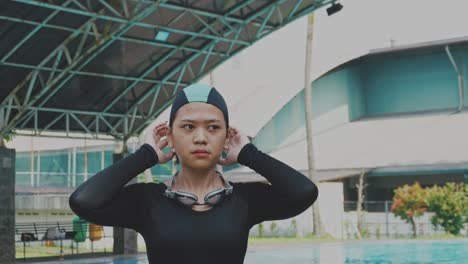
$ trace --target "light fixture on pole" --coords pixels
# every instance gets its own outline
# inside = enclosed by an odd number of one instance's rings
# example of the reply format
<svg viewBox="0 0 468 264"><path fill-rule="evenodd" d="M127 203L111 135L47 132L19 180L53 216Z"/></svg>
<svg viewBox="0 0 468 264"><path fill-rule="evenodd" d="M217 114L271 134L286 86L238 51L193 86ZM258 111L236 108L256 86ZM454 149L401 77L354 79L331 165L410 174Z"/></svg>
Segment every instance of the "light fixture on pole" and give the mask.
<svg viewBox="0 0 468 264"><path fill-rule="evenodd" d="M340 11L343 7L343 5L339 3L334 2L331 7L330 7L326 9L328 16L330 16Z"/></svg>

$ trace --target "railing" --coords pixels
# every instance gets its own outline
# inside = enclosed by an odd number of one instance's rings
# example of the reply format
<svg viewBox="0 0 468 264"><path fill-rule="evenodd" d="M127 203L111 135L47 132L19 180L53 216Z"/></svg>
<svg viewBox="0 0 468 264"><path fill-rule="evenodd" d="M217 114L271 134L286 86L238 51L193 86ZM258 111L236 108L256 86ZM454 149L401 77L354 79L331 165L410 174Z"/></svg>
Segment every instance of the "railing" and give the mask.
<svg viewBox="0 0 468 264"><path fill-rule="evenodd" d="M112 238L112 235L107 235L102 226L93 225L85 221L76 221L72 222L68 221L66 222L45 222L17 223L15 226L15 242L22 245L23 252L23 259L26 260L27 250L29 248L33 249L33 243L36 244L40 243L41 246L49 246L55 242L59 242L59 249L57 255L62 257L66 255L79 254L79 243L85 242L89 239L91 246L91 252L94 252L94 242L107 238ZM66 241L70 241L70 247L63 246ZM65 250L70 248L70 253ZM104 254L106 252L104 246Z"/></svg>
<svg viewBox="0 0 468 264"><path fill-rule="evenodd" d="M361 237L368 238L399 238L412 237L413 233L411 225L393 214L391 211L392 201L364 201L362 207L362 214L361 219L362 221L359 225L360 233ZM358 237L358 223L357 202L353 201L345 201L343 205L344 211L342 222L343 226L343 238L352 239ZM444 229L434 227L431 222L432 213L426 212L423 216L415 218L417 236L428 236L441 235L445 234Z"/></svg>
<svg viewBox="0 0 468 264"><path fill-rule="evenodd" d="M362 210L363 210L367 212L382 212L389 213L392 205L394 203L391 201L366 201L362 203ZM343 207L345 212L352 211L356 211L357 209L357 202L355 201L344 201Z"/></svg>

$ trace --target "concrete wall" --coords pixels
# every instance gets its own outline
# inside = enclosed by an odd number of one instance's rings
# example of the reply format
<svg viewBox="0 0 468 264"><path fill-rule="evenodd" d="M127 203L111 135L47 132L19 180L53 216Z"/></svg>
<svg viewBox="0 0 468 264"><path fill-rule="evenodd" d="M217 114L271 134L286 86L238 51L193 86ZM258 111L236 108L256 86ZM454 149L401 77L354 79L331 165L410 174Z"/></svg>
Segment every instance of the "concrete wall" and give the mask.
<svg viewBox="0 0 468 264"><path fill-rule="evenodd" d="M322 222L325 232L336 238L342 238L343 232L342 228L343 208L343 186L341 182L325 182L319 184L319 196L318 200ZM263 236L267 237L284 236L294 236L298 233L304 236L311 234L313 231L313 214L310 206L304 213L289 219L274 221L266 221L261 224L263 227ZM251 229L250 236L260 236L259 230L260 226L256 225Z"/></svg>
<svg viewBox="0 0 468 264"><path fill-rule="evenodd" d="M403 54L387 54L366 56L341 66L313 81L312 86L312 110L314 134L319 133L323 130L365 117L372 116L452 109L458 108L459 95L457 75L443 47L435 51ZM279 110L260 130L257 134L254 143L264 151L268 152L278 147L286 138L305 125L304 89ZM461 70L465 63L468 59L468 50L458 49L453 54ZM465 95L464 102L468 107L468 85L464 86ZM464 70L465 83L468 79L468 70Z"/></svg>
<svg viewBox="0 0 468 264"><path fill-rule="evenodd" d="M342 230L342 221L341 221L344 209L343 206L344 199L343 196L343 184L340 182L324 182L319 184L319 198L320 212L323 225L326 232L336 238L342 238L343 231Z"/></svg>
<svg viewBox="0 0 468 264"><path fill-rule="evenodd" d="M363 93L360 76L360 70L356 67L350 67L341 69L331 74L319 79L312 84L312 114L314 134L364 116L364 104ZM304 127L305 121L304 90L302 90L276 113L271 120L266 123L256 136L254 143L264 151L269 152L277 147L290 135L299 128Z"/></svg>

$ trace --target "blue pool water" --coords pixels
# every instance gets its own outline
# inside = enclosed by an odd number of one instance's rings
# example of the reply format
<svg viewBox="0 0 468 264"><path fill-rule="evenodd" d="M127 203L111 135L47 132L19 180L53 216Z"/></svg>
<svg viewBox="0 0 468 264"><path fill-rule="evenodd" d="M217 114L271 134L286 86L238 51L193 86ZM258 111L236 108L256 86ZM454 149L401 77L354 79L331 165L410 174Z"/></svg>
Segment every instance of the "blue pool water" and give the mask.
<svg viewBox="0 0 468 264"><path fill-rule="evenodd" d="M404 263L449 263L457 264L468 263L468 240L460 240L456 241L384 241L366 242L324 243L286 245L257 246L249 248L245 260L244 264L257 264L261 263L276 264L296 264L323 263L338 264L343 263L347 264L362 263L368 264L373 263L385 264ZM102 259L55 262L69 264L76 263L99 264L147 264L146 255L140 255L139 257L120 259Z"/></svg>
<svg viewBox="0 0 468 264"><path fill-rule="evenodd" d="M468 263L468 241L460 242L446 242L434 241L430 242L420 241L403 242L399 241L395 242L378 242L346 243L329 243L317 244L313 246L302 246L294 248L259 251L252 252L246 259L245 264L270 263L268 264L285 263L344 263L348 264L355 263L377 263L381 264L408 263Z"/></svg>

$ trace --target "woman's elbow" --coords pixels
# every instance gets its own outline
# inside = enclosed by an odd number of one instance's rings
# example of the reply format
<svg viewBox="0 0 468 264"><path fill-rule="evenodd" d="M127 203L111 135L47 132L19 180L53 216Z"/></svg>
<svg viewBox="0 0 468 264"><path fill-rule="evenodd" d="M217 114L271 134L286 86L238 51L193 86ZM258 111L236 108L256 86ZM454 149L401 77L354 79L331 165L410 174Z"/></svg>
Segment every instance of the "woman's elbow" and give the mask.
<svg viewBox="0 0 468 264"><path fill-rule="evenodd" d="M316 185L314 183L310 182L310 184L305 184L296 190L295 196L290 200L291 204L290 205L291 211L288 217L292 217L298 215L306 210L315 202L316 202L318 195L318 189Z"/></svg>
<svg viewBox="0 0 468 264"><path fill-rule="evenodd" d="M79 191L78 193L75 189L75 192L72 193L69 198L69 204L70 208L75 214L80 215L88 208L91 209L91 207L89 206L87 201Z"/></svg>
<svg viewBox="0 0 468 264"><path fill-rule="evenodd" d="M76 214L78 215L80 210L79 211L80 205L79 199L75 196L77 196L75 192L71 194L69 198L69 206L72 211Z"/></svg>
<svg viewBox="0 0 468 264"><path fill-rule="evenodd" d="M309 190L309 192L311 196L310 199L311 197L311 203L313 203L317 200L318 196L319 193L318 188L316 184L312 183L311 190Z"/></svg>
<svg viewBox="0 0 468 264"><path fill-rule="evenodd" d="M299 197L298 197L305 206L306 204L308 208L310 206L317 200L318 196L318 189L316 185L311 181L310 180L310 184L306 184L302 186Z"/></svg>

